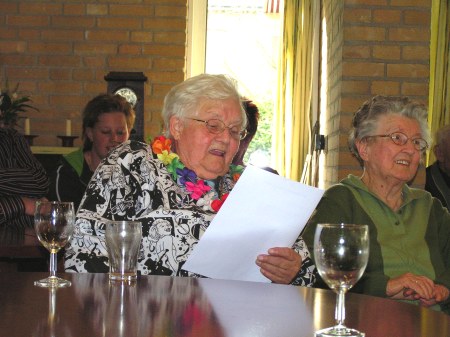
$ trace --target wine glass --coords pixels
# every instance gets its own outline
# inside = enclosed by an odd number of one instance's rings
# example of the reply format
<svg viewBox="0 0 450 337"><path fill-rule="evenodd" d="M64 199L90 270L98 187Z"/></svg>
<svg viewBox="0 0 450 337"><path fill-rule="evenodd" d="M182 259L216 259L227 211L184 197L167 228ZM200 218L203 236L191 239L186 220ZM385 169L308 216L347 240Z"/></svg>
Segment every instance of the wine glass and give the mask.
<svg viewBox="0 0 450 337"><path fill-rule="evenodd" d="M314 255L316 266L321 277L327 284L337 295L335 314L336 325L332 327L317 331L314 336L319 337L345 336L349 337L365 337L364 333L354 329L349 328L344 325L345 317L345 294L359 279L362 275L367 265L369 252L369 237L367 225L345 224L318 224L315 232L314 245Z"/></svg>
<svg viewBox="0 0 450 337"><path fill-rule="evenodd" d="M66 287L71 286L71 282L63 279L56 276L57 260L57 252L68 243L71 237L74 229L75 214L74 210L74 206L72 202L44 201L37 201L35 210L34 223L36 233L39 240L50 253L50 277L34 282L34 286L45 287Z"/></svg>

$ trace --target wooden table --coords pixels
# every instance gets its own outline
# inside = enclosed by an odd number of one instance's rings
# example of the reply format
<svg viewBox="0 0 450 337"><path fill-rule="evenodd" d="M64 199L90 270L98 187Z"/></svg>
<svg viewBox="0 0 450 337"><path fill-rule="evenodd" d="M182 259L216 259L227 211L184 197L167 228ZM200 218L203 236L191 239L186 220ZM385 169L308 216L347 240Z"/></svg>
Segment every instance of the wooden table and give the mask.
<svg viewBox="0 0 450 337"><path fill-rule="evenodd" d="M149 336L242 337L312 337L315 330L334 324L335 295L331 291L318 289L261 283L155 276L139 277L135 285L110 284L107 274L62 274L62 276L73 281L72 287L51 291L33 286L34 281L47 276L47 273L0 273L0 335L12 337L19 336L84 336L88 337L105 336L122 336L126 337ZM404 303L364 295L348 294L347 299L347 325L365 331L367 337L437 337L450 336L450 317L442 313Z"/></svg>
<svg viewBox="0 0 450 337"><path fill-rule="evenodd" d="M28 228L24 230L19 230L15 228L3 227L0 230L0 271L43 271L48 270L49 252L39 241L33 228ZM62 267L60 264L58 267Z"/></svg>

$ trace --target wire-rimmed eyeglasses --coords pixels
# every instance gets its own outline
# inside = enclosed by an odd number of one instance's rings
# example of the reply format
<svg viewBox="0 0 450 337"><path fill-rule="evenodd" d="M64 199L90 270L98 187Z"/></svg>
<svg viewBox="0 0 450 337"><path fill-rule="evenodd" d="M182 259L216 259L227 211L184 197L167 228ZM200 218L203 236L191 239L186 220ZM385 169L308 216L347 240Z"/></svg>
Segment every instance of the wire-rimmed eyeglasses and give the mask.
<svg viewBox="0 0 450 337"><path fill-rule="evenodd" d="M231 137L237 140L241 140L245 138L247 134L247 130L245 129L242 130L239 125L226 126L224 122L218 119L214 119L204 120L194 118L186 117L188 119L204 123L210 133L214 134L218 134L222 133L227 128Z"/></svg>
<svg viewBox="0 0 450 337"><path fill-rule="evenodd" d="M423 139L419 137L420 138L410 138L406 135L404 133L398 132L394 132L394 133L383 135L374 135L368 136L368 138L373 137L390 138L393 142L395 144L401 146L406 144L408 140L411 140L416 150L421 151L425 151L428 147L428 143Z"/></svg>

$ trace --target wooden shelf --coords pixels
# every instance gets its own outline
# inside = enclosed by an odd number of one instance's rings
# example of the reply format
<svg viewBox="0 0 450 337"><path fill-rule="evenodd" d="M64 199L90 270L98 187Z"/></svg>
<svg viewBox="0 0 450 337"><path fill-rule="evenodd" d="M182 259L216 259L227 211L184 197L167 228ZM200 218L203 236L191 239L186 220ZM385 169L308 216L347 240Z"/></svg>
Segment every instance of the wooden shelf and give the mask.
<svg viewBox="0 0 450 337"><path fill-rule="evenodd" d="M64 155L70 153L78 149L78 147L59 147L39 146L31 146L31 149L34 154L45 154Z"/></svg>

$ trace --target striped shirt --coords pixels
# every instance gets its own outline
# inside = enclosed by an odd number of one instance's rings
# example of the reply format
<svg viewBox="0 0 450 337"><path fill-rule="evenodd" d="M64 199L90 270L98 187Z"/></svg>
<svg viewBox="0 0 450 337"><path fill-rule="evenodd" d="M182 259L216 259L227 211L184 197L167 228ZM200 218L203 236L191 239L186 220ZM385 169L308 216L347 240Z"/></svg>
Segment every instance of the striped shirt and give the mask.
<svg viewBox="0 0 450 337"><path fill-rule="evenodd" d="M22 231L27 227L32 227L33 223L33 217L25 214L25 207L20 197L39 198L46 196L49 183L45 170L32 153L29 146L24 137L15 130L10 128L0 128L0 228L8 227L12 227Z"/></svg>

